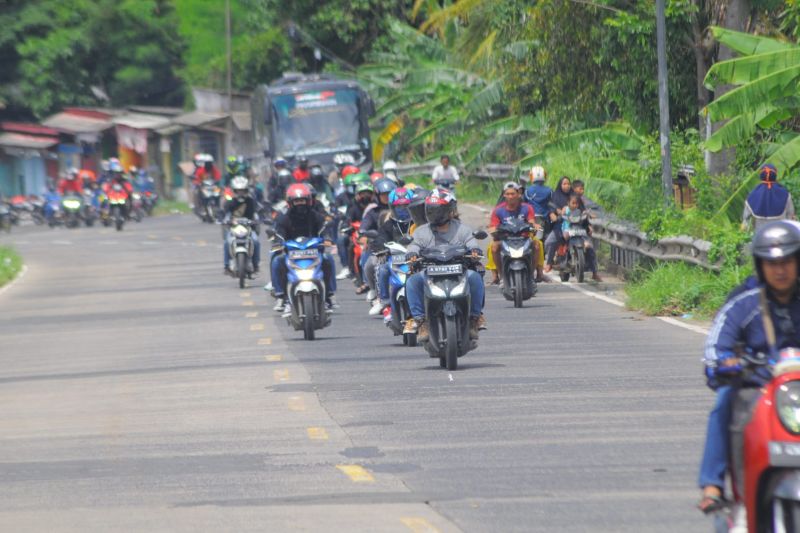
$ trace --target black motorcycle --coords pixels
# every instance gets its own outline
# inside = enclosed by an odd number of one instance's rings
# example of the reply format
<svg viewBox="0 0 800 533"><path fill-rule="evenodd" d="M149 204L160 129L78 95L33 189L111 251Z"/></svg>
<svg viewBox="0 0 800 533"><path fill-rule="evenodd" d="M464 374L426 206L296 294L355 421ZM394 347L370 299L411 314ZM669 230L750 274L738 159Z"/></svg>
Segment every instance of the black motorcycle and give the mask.
<svg viewBox="0 0 800 533"><path fill-rule="evenodd" d="M498 226L493 235L502 241L500 253L502 268L503 294L506 299L514 302L515 309L523 307L523 302L533 297L537 291L537 286L533 274L534 250L531 239L528 234L535 229L527 222L517 219L513 219Z"/></svg>
<svg viewBox="0 0 800 533"><path fill-rule="evenodd" d="M238 279L240 288L245 288L246 279L252 279L254 271L253 260L255 250L254 245L253 234L255 225L254 222L246 218L235 218L228 224L222 227L229 227L228 235L228 239L226 244L229 248L231 261L229 267L234 277Z"/></svg>
<svg viewBox="0 0 800 533"><path fill-rule="evenodd" d="M592 246L592 242L588 232L584 226L589 216L587 212L582 210L575 210L568 215L567 219L570 224L570 229L565 234L566 242L560 245L556 254L555 269L559 270L560 279L563 283L568 281L573 274L579 283L584 282L585 274L587 267L586 250Z"/></svg>
<svg viewBox="0 0 800 533"><path fill-rule="evenodd" d="M467 280L468 269L475 269L479 263L464 246L443 245L421 250L417 267L425 270L426 280L424 294L425 317L429 328L429 338L424 343L424 347L431 357L439 358L440 367L445 367L449 370L457 370L458 358L477 347L477 342L469 338L471 297ZM479 231L472 234L479 240L487 237L486 232Z"/></svg>

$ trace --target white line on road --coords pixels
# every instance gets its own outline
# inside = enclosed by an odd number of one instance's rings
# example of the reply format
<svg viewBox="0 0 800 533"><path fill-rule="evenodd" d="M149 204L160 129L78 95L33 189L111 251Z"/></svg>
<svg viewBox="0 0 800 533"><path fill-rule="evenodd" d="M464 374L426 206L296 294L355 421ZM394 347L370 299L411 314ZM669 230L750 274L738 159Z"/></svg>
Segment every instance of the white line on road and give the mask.
<svg viewBox="0 0 800 533"><path fill-rule="evenodd" d="M0 294L2 294L16 284L20 280L24 277L28 270L27 265L23 265L21 270L17 277L13 280L0 289Z"/></svg>

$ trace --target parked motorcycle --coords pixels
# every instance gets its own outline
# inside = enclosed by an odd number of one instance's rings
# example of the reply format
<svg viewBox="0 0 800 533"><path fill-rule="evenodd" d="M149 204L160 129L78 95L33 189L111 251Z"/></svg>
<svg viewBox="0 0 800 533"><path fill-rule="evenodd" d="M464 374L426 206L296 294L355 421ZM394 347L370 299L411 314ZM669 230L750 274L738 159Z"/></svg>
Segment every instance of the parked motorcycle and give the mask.
<svg viewBox="0 0 800 533"><path fill-rule="evenodd" d="M732 474L735 500L732 506L717 513L715 517L716 532L742 531L786 533L800 531L800 349L792 347L781 350L776 363L762 354L752 355L744 354L742 358L744 366L743 377L757 372L761 377L766 372L772 379L761 388L739 388L739 393L734 403L734 411L745 410L751 414L740 437L740 446L731 446L734 467ZM733 420L742 420L741 414L734 414Z"/></svg>
<svg viewBox="0 0 800 533"><path fill-rule="evenodd" d="M64 214L63 217L65 227L72 228L76 228L82 223L83 198L75 194L71 194L64 197L61 202Z"/></svg>
<svg viewBox="0 0 800 533"><path fill-rule="evenodd" d="M441 245L436 247L421 250L419 264L425 270L426 278L424 297L425 315L429 330L429 338L423 345L431 357L439 358L440 366L456 371L459 358L477 347L477 343L469 338L471 296L467 283L467 271L477 263L464 246ZM477 240L485 239L488 235L483 231L478 231L473 234Z"/></svg>
<svg viewBox="0 0 800 533"><path fill-rule="evenodd" d="M230 262L229 267L232 272L234 277L239 279L239 288L245 288L245 279L251 279L254 271L253 263L254 251L253 230L254 222L246 218L236 218L230 221L227 240L227 244L230 254Z"/></svg>
<svg viewBox="0 0 800 533"><path fill-rule="evenodd" d="M587 212L582 210L575 210L567 216L572 228L565 234L567 242L560 245L557 250L555 260L554 268L559 271L561 282L568 282L572 274L576 279L581 284L584 280L587 267L586 260L586 250L592 246L592 241L586 229L582 226L589 216Z"/></svg>
<svg viewBox="0 0 800 533"><path fill-rule="evenodd" d="M523 302L534 296L537 291L536 282L533 275L534 250L529 234L534 228L526 222L518 219L513 219L508 222L500 224L493 235L501 239L502 243L500 253L502 268L503 294L506 299L514 302L515 309L523 307Z"/></svg>
<svg viewBox="0 0 800 533"><path fill-rule="evenodd" d="M323 268L324 241L319 237L302 237L297 239L284 241L284 251L287 270L287 282L286 293L291 305L291 314L287 317L287 321L296 331L303 330L305 340L315 340L315 330L326 328L331 322L331 317L325 306L326 296Z"/></svg>

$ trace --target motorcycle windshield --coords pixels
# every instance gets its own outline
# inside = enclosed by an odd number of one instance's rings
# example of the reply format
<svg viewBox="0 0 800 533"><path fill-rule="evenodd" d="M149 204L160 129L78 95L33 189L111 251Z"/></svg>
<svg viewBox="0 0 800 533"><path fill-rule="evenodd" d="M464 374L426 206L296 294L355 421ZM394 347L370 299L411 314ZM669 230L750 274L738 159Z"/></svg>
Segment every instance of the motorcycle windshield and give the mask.
<svg viewBox="0 0 800 533"><path fill-rule="evenodd" d="M431 262L444 263L451 262L460 258L467 254L467 249L463 246L456 246L448 245L446 246L436 246L438 247L424 249L420 251L420 256L424 259Z"/></svg>

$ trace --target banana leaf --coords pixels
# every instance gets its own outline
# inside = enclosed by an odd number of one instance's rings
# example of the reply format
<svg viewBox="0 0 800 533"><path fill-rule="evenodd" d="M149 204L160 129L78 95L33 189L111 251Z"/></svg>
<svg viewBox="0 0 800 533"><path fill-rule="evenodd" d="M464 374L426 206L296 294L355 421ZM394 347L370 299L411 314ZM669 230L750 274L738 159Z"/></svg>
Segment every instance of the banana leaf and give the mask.
<svg viewBox="0 0 800 533"><path fill-rule="evenodd" d="M721 84L742 85L793 66L800 64L800 46L794 48L728 60L714 64L709 70L704 81L706 88L713 91Z"/></svg>
<svg viewBox="0 0 800 533"><path fill-rule="evenodd" d="M775 107L769 104L765 104L760 106L752 112L739 115L731 119L721 127L705 141L704 145L705 149L714 152L720 151L724 148L736 145L752 137L757 128L757 124L769 116L775 111Z"/></svg>
<svg viewBox="0 0 800 533"><path fill-rule="evenodd" d="M736 88L722 95L707 106L703 111L713 122L734 117L738 115L752 112L755 106L764 104L778 99L797 94L797 84L800 79L800 64L778 71Z"/></svg>
<svg viewBox="0 0 800 533"><path fill-rule="evenodd" d="M711 26L711 30L714 37L721 43L733 50L743 55L750 55L789 49L797 47L794 44L780 41L772 38L759 36L727 29L715 26Z"/></svg>

